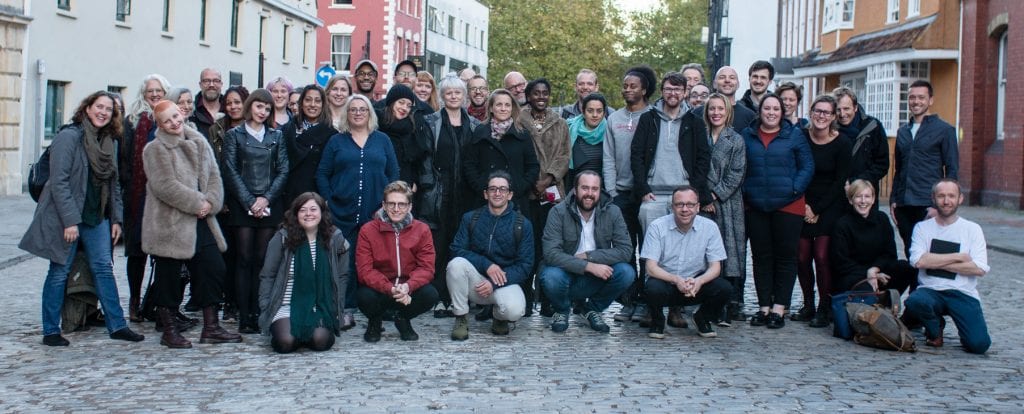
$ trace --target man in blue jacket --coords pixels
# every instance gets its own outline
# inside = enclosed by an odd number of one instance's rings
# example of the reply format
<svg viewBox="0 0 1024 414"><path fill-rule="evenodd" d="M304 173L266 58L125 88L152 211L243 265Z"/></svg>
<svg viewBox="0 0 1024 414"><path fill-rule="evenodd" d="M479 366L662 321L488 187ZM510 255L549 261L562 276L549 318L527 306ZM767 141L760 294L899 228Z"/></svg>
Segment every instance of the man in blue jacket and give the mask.
<svg viewBox="0 0 1024 414"><path fill-rule="evenodd" d="M908 106L912 116L909 123L898 129L895 147L895 163L890 205L893 219L905 246L905 254L909 259L913 228L926 218L935 216L935 210L932 206L931 193L933 185L943 178L958 179L958 146L956 129L929 111L934 102L932 85L928 81L918 80L910 85L908 93Z"/></svg>
<svg viewBox="0 0 1024 414"><path fill-rule="evenodd" d="M494 306L491 332L496 335L508 335L510 322L515 322L524 315L526 306L525 295L519 285L530 274L534 261L533 234L531 224L512 205L511 177L506 172L498 170L490 174L483 195L487 201L487 205L466 213L463 217L450 249L453 257L447 268L447 284L451 297L453 312L456 319L451 335L453 340L465 340L469 337L467 315L469 311L469 302Z"/></svg>
<svg viewBox="0 0 1024 414"><path fill-rule="evenodd" d="M554 311L551 328L555 332L563 332L568 328L570 301L584 301L585 316L593 330L604 333L610 332L602 317L602 312L620 295L628 288L635 278L635 269L629 261L633 251L627 228L619 208L607 197L602 196L601 175L591 170L585 170L577 174L574 187L563 202L555 206L550 212L543 234L544 265L540 273L541 283Z"/></svg>

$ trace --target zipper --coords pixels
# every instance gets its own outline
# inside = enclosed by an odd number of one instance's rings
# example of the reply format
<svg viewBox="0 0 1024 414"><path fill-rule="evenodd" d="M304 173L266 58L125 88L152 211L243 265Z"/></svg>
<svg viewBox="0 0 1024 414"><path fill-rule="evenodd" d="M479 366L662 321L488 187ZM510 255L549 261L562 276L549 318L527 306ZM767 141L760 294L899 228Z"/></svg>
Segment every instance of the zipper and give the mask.
<svg viewBox="0 0 1024 414"><path fill-rule="evenodd" d="M401 275L402 273L402 269L400 251L399 234L401 233L396 228L394 232L395 236L395 246L397 267L397 271L396 278L393 285L397 287L400 282Z"/></svg>

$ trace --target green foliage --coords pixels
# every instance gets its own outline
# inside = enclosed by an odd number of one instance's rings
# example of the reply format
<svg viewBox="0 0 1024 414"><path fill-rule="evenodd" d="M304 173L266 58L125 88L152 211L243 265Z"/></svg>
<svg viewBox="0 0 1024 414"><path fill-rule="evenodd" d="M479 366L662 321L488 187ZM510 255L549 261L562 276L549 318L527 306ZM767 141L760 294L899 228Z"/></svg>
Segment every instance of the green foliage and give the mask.
<svg viewBox="0 0 1024 414"><path fill-rule="evenodd" d="M661 0L661 7L631 14L630 19L633 23L631 36L624 41L623 48L629 52L629 61L648 63L660 77L669 71L678 71L682 65L692 62L704 63L705 57L705 47L700 38L701 28L707 24L708 1L692 0Z"/></svg>

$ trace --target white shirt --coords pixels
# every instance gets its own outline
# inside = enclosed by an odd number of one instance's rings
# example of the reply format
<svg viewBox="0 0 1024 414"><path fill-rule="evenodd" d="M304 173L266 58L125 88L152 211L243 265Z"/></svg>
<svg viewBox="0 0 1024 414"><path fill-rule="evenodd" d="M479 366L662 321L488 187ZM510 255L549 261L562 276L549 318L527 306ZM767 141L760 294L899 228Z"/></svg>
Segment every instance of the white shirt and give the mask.
<svg viewBox="0 0 1024 414"><path fill-rule="evenodd" d="M259 131L252 129L246 121L244 124L246 130L248 134L261 143L266 133L266 127L262 127Z"/></svg>
<svg viewBox="0 0 1024 414"><path fill-rule="evenodd" d="M584 216L577 207L577 213L581 219L582 229L577 249L574 255L577 254L596 250L596 242L594 236L594 215L592 210L589 220L585 219Z"/></svg>
<svg viewBox="0 0 1024 414"><path fill-rule="evenodd" d="M920 222L914 226L909 261L913 265L919 262L923 254L929 251L933 239L949 241L960 244L960 253L966 253L972 258L975 265L986 273L990 270L987 260L987 247L981 227L977 224L959 216L956 221L949 225L942 226L933 218ZM949 279L928 275L925 269L918 269L919 287L927 288L938 291L956 289L980 301L980 297L976 288L978 277L966 275L957 274L954 279Z"/></svg>

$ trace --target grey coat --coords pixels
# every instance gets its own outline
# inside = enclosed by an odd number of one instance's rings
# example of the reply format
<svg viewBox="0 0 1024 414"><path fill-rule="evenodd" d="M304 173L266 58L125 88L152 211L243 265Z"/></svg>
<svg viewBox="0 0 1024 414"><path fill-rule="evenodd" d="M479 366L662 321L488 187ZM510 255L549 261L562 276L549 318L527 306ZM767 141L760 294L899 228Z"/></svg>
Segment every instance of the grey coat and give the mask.
<svg viewBox="0 0 1024 414"><path fill-rule="evenodd" d="M64 241L63 236L64 228L81 224L85 201L90 167L83 144L84 132L80 124L73 124L62 129L53 139L50 149L50 176L42 191L31 224L19 244L19 248L40 257L61 265L65 264L70 252L71 244ZM109 180L110 192L110 199L107 206L110 224L121 224L123 209L119 181L116 172Z"/></svg>
<svg viewBox="0 0 1024 414"><path fill-rule="evenodd" d="M713 203L716 213L713 218L721 231L725 249L727 254L722 275L729 277L738 277L745 274L746 264L746 247L742 185L746 171L746 152L744 139L731 128L727 127L722 132L717 142L712 143L709 135L708 140L711 147L711 168L707 175L707 186L716 199Z"/></svg>
<svg viewBox="0 0 1024 414"><path fill-rule="evenodd" d="M293 256L293 250L285 248L284 241L287 232L282 228L272 238L267 247L264 265L260 275L259 302L261 313L259 319L259 324L264 335L268 335L270 326L275 316L282 304L289 276L289 269ZM340 230L335 230L329 249L331 253L329 257L337 307L336 315L341 316L343 309L349 275L349 245Z"/></svg>
<svg viewBox="0 0 1024 414"><path fill-rule="evenodd" d="M575 191L571 190L564 202L555 205L550 212L543 234L544 265L558 267L569 273L582 274L588 262L610 265L629 261L633 250L622 214L618 206L610 202L612 197L603 192L593 213L595 249L587 254L589 260L584 260L574 256L579 244L579 240L582 230L581 218L577 212L577 202Z"/></svg>

